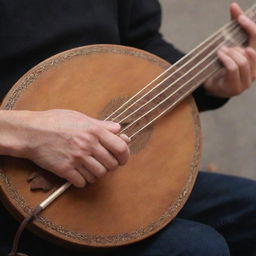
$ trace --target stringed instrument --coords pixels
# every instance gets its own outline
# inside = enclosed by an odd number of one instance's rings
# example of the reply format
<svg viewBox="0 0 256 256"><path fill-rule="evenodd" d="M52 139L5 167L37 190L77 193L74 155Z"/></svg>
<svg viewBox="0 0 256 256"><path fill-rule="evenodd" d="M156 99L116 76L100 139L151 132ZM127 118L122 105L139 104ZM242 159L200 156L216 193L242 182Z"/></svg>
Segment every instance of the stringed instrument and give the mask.
<svg viewBox="0 0 256 256"><path fill-rule="evenodd" d="M56 55L40 63L21 77L9 92L2 103L1 110L26 110L39 111L51 109L71 109L95 118L114 121L120 123L122 130L131 140L130 146L131 155L128 163L114 172L110 172L94 184L78 189L66 183L47 192L39 191L31 191L27 179L37 167L30 161L5 156L1 158L0 178L1 198L3 203L10 212L20 220L33 215L28 228L38 235L62 245L83 249L89 247L109 247L125 245L141 240L159 231L173 219L184 205L190 194L197 176L201 152L201 133L198 112L191 94L199 85L222 68L217 59L216 52L219 47L226 46L246 45L248 39L246 34L234 20L223 27L179 61L173 66L160 58L144 51L129 47L113 45L93 45L72 49ZM255 5L245 13L255 21ZM16 255L16 247L10 255ZM36 213L32 209L37 209Z"/></svg>

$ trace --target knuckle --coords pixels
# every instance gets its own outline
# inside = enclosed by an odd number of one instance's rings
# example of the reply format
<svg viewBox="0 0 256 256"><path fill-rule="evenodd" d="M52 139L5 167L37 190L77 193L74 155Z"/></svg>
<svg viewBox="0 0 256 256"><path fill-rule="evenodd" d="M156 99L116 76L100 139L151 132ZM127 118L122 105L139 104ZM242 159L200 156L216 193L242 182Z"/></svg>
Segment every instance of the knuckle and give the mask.
<svg viewBox="0 0 256 256"><path fill-rule="evenodd" d="M71 161L72 165L82 158L83 156L83 154L81 150L74 150L72 153L72 160Z"/></svg>
<svg viewBox="0 0 256 256"><path fill-rule="evenodd" d="M82 143L80 144L84 147L83 148L86 146L87 147L93 143L94 141L95 140L93 135L89 133L84 133L83 135L82 133L81 140Z"/></svg>
<svg viewBox="0 0 256 256"><path fill-rule="evenodd" d="M83 157L85 153L88 154L92 151L93 146L95 145L95 141L92 135L88 134L84 134L77 140L75 149L77 152L79 159L82 155Z"/></svg>
<svg viewBox="0 0 256 256"><path fill-rule="evenodd" d="M90 154L92 150L93 144L91 143L82 143L80 146L79 150L80 158L82 157L82 158L86 155L90 155Z"/></svg>
<svg viewBox="0 0 256 256"><path fill-rule="evenodd" d="M70 138L70 146L74 148L75 149L80 149L84 147L85 145L90 144L90 136L86 134L85 135L83 134L77 133L73 135Z"/></svg>
<svg viewBox="0 0 256 256"><path fill-rule="evenodd" d="M73 168L71 164L62 164L64 165L60 166L59 170L57 171L57 175L61 177L65 178L72 169Z"/></svg>
<svg viewBox="0 0 256 256"><path fill-rule="evenodd" d="M238 69L238 66L234 64L233 64L229 66L228 65L227 70L231 73L237 73Z"/></svg>
<svg viewBox="0 0 256 256"><path fill-rule="evenodd" d="M87 131L91 134L95 135L99 134L101 130L99 126L95 125L91 125L91 126L87 128Z"/></svg>
<svg viewBox="0 0 256 256"><path fill-rule="evenodd" d="M238 67L245 68L249 68L249 64L247 60L248 59L242 58L241 58L238 64L240 66Z"/></svg>

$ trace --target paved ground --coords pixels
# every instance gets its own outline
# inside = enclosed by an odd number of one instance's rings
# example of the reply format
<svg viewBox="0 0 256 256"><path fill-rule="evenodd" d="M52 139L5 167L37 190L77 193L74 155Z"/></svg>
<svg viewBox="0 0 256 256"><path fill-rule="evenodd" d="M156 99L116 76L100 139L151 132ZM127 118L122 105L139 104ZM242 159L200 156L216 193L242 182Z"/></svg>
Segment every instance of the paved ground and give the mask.
<svg viewBox="0 0 256 256"><path fill-rule="evenodd" d="M256 103L256 85L240 96L234 98L222 108L216 111L212 111L202 114L201 117L204 138L202 168L206 168L209 163L215 163L219 168L220 172L244 176L256 179L256 166L255 162L256 156L256 117L255 113ZM229 14L228 7L231 1L227 0L217 0L213 1L207 0L161 0L163 11L163 20L162 31L166 38L184 51L187 52L214 32L229 20ZM245 9L250 7L256 1L252 0L238 0L237 2Z"/></svg>

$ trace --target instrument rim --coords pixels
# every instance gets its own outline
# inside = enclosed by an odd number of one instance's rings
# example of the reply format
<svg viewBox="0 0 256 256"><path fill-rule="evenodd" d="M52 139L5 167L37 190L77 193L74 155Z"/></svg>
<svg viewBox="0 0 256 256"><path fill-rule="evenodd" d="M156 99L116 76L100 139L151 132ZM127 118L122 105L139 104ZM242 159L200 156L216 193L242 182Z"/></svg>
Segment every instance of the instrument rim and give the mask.
<svg viewBox="0 0 256 256"><path fill-rule="evenodd" d="M195 140L193 160L191 164L190 173L184 187L175 201L158 220L152 223L147 226L133 232L106 237L97 236L77 233L72 234L72 231L68 230L51 222L46 218L40 217L30 225L30 229L37 232L41 236L45 238L45 234L53 239L58 243L63 244L63 236L69 237L72 241L65 241L68 246L72 243L78 247L109 247L125 245L141 240L157 232L169 223L177 214L180 209L185 203L193 187L196 178L201 157L201 127L197 108L194 100L190 96L190 105L194 121ZM26 73L19 79L8 93L4 99L1 106L1 110L10 110L14 108L15 104L22 92L28 88L42 73L55 66L77 56L101 53L105 52L115 54L126 54L145 59L146 60L165 69L171 65L168 62L148 52L131 47L107 44L99 44L79 47L59 53L45 60L37 65ZM30 213L31 209L12 186L4 172L0 169L0 180L1 198L4 203L9 202L9 198L5 195L4 190L7 191L10 198L15 207L5 207L14 215L19 216L18 219ZM10 209L15 208L16 214ZM82 244L85 240L87 244ZM47 231L50 227L51 232ZM56 237L53 233L58 235Z"/></svg>

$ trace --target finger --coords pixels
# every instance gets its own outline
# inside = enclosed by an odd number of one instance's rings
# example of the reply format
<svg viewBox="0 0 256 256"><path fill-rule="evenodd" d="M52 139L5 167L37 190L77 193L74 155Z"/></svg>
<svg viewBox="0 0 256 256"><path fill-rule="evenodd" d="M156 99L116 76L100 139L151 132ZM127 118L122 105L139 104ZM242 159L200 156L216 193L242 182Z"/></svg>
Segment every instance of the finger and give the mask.
<svg viewBox="0 0 256 256"><path fill-rule="evenodd" d="M76 169L83 177L88 183L94 183L96 181L96 177L90 172L82 165L76 168Z"/></svg>
<svg viewBox="0 0 256 256"><path fill-rule="evenodd" d="M234 47L230 48L233 49L239 52L240 54L245 55L246 55L246 52L244 48L237 46L238 47Z"/></svg>
<svg viewBox="0 0 256 256"><path fill-rule="evenodd" d="M223 68L221 69L215 74L207 80L204 84L204 85L208 92L213 93L215 93L216 90L218 90L218 88L216 88L220 80L223 80L226 76L226 70L227 69Z"/></svg>
<svg viewBox="0 0 256 256"><path fill-rule="evenodd" d="M249 47L245 48L239 47L235 47L232 49L234 49L247 58L249 62L251 70L251 79L249 80L253 81L256 77L256 52L253 48Z"/></svg>
<svg viewBox="0 0 256 256"><path fill-rule="evenodd" d="M236 48L231 48L226 51L226 53L227 55L233 59L233 60L237 65L239 69L240 78L241 84L241 89L247 88L251 86L252 80L251 69L249 60L248 60L246 55L241 54Z"/></svg>
<svg viewBox="0 0 256 256"><path fill-rule="evenodd" d="M249 46L253 47L255 50L256 46L256 24L250 19L246 16L245 15L241 15L238 17L238 21L244 30L248 33L249 37Z"/></svg>
<svg viewBox="0 0 256 256"><path fill-rule="evenodd" d="M243 15L243 11L237 3L232 3L230 6L231 18L233 19L237 19L242 13Z"/></svg>
<svg viewBox="0 0 256 256"><path fill-rule="evenodd" d="M105 130L105 131L99 134L99 138L101 145L112 153L119 163L121 165L125 164L128 160L129 156L129 149L126 143L120 138L112 133L109 132Z"/></svg>
<svg viewBox="0 0 256 256"><path fill-rule="evenodd" d="M251 70L252 80L255 80L256 78L256 52L253 48L249 47L245 49L246 52L250 60L251 64Z"/></svg>
<svg viewBox="0 0 256 256"><path fill-rule="evenodd" d="M112 132L116 134L120 131L121 127L118 123L110 121L104 121L91 118L92 122L99 126Z"/></svg>
<svg viewBox="0 0 256 256"><path fill-rule="evenodd" d="M83 166L94 176L99 178L105 175L107 171L106 167L102 165L99 161L92 156L89 156L85 158L83 162Z"/></svg>
<svg viewBox="0 0 256 256"><path fill-rule="evenodd" d="M85 186L86 186L87 182L86 181L83 177L77 170L74 169L72 170L73 169L69 170L62 175L61 173L59 176L65 179L75 186L81 188Z"/></svg>
<svg viewBox="0 0 256 256"><path fill-rule="evenodd" d="M221 61L225 68L227 73L226 74L226 80L229 81L230 84L232 84L232 91L239 91L240 89L240 76L238 67L234 60L225 53L223 49L220 49L217 54L219 58L220 62ZM231 93L233 96L233 92ZM226 90L229 89L228 87ZM229 94L228 92L227 95Z"/></svg>
<svg viewBox="0 0 256 256"><path fill-rule="evenodd" d="M119 137L124 140L127 144L130 142L131 142L131 140L127 135L122 133L122 135L121 133Z"/></svg>
<svg viewBox="0 0 256 256"><path fill-rule="evenodd" d="M93 155L92 156L108 170L113 170L117 168L119 164L118 160L105 148L101 145L99 144L94 148L93 153Z"/></svg>

